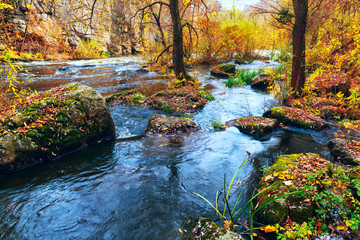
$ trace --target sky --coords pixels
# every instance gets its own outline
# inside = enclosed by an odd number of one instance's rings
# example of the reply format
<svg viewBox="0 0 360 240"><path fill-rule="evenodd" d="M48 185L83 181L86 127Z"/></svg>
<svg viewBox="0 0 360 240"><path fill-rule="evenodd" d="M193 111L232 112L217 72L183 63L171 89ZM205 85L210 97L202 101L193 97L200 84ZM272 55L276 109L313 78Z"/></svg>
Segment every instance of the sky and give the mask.
<svg viewBox="0 0 360 240"><path fill-rule="evenodd" d="M247 5L253 5L259 2L259 0L218 0L222 5L223 7L227 9L231 9L234 3L235 3L236 8L240 9L244 9L246 6Z"/></svg>

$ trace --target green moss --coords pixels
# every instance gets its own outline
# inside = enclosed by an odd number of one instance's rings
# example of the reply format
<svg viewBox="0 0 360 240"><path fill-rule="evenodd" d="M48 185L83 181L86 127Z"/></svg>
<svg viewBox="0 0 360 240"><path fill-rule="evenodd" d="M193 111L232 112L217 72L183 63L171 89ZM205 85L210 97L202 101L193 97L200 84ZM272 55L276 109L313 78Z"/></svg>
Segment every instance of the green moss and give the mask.
<svg viewBox="0 0 360 240"><path fill-rule="evenodd" d="M37 134L33 131L28 131L26 134L26 136L32 138L37 136Z"/></svg>
<svg viewBox="0 0 360 240"><path fill-rule="evenodd" d="M228 73L232 73L234 74L236 70L235 65L231 64L227 64L227 63L225 64L221 64L219 68L222 71Z"/></svg>

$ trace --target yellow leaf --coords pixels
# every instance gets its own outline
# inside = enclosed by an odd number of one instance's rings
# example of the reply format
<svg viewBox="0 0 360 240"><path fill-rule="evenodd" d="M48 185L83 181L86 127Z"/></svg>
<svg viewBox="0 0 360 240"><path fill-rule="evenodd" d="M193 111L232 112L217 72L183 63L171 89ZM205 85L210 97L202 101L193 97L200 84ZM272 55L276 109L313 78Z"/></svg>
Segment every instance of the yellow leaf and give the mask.
<svg viewBox="0 0 360 240"><path fill-rule="evenodd" d="M257 237L257 234L255 233L251 234L255 237Z"/></svg>
<svg viewBox="0 0 360 240"><path fill-rule="evenodd" d="M163 144L162 144L160 145L159 146L159 147L163 147Z"/></svg>
<svg viewBox="0 0 360 240"><path fill-rule="evenodd" d="M344 226L337 226L336 229L340 231L343 231L347 228Z"/></svg>
<svg viewBox="0 0 360 240"><path fill-rule="evenodd" d="M158 137L162 137L164 135L160 134L159 133Z"/></svg>
<svg viewBox="0 0 360 240"><path fill-rule="evenodd" d="M224 227L225 229L229 229L231 227L232 223L232 221L225 220L224 223Z"/></svg>
<svg viewBox="0 0 360 240"><path fill-rule="evenodd" d="M179 228L179 232L182 233L183 233L182 229Z"/></svg>

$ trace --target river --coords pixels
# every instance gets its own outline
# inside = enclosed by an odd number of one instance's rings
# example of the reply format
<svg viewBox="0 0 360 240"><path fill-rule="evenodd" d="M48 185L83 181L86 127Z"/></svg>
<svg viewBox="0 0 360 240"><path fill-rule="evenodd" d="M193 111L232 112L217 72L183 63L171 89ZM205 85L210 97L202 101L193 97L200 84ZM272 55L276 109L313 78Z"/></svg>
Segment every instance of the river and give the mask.
<svg viewBox="0 0 360 240"><path fill-rule="evenodd" d="M239 132L236 128L229 128L225 131L214 132L211 125L215 118L223 123L229 120L250 115L258 116L277 102L271 95L255 91L248 87L227 89L222 81L210 78L210 67L202 66L190 69L191 74L198 77L205 88L210 90L217 100L212 101L201 111L190 116L203 130L199 132L172 137L146 136L137 140L104 142L90 146L78 152L67 155L56 161L33 166L0 180L0 239L177 239L182 239L179 230L184 219L189 216L198 217L204 215L216 218L214 210L205 202L192 193L197 192L214 203L216 191L222 189L225 172L229 182L237 167L247 158L247 151L251 153L251 158L238 174L241 179L249 177L255 186L263 170L270 166L279 155L306 152L313 152L329 158L325 137L320 132L279 129L266 140L259 141ZM142 67L137 56L96 60L71 61L62 63L41 62L25 63L18 76L21 80L31 76L33 80L30 86L40 91L65 83L76 81L91 86L104 95L143 84L154 86L166 83L170 77L151 72L145 73L136 71ZM140 135L145 131L149 115L160 112L149 109L115 105L110 107L116 128L116 138L123 138ZM251 64L236 67L253 69L276 66L276 63L265 63L256 61ZM252 188L249 184L240 202L247 202L252 192Z"/></svg>

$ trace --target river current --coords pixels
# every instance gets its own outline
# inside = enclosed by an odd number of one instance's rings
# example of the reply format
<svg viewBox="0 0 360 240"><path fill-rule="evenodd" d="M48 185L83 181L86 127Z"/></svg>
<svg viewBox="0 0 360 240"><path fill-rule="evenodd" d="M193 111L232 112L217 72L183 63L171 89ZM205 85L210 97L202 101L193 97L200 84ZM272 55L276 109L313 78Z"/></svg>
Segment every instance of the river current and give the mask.
<svg viewBox="0 0 360 240"><path fill-rule="evenodd" d="M187 216L198 217L204 215L216 218L214 210L203 200L192 193L199 193L214 203L216 192L223 189L224 173L227 173L227 182L247 156L247 152L251 153L251 158L239 172L238 177L242 180L248 177L254 186L262 175L262 170L270 166L279 155L306 152L315 152L328 159L328 152L323 134L310 131L288 130L279 129L266 140L255 140L233 128L218 132L213 131L211 124L216 119L223 123L234 118L245 117L249 115L259 116L270 107L276 105L276 101L272 95L252 90L249 86L229 89L225 87L224 80L210 78L210 67L203 66L190 69L191 74L198 77L204 87L213 93L216 100L212 101L201 111L190 116L202 129L198 132L170 137L149 136L129 141L111 141L95 144L50 163L33 166L0 180L0 239L152 239L182 239L178 230ZM122 57L109 59L72 61L61 63L42 62L26 63L18 75L20 79L34 78L30 86L40 91L69 82L80 82L95 88L99 92L104 95L144 84L155 87L166 83L170 77L151 72L147 73L137 71L141 66L138 57ZM147 126L149 116L160 111L142 108L113 105L110 109L116 128L116 135L118 139L141 135ZM269 67L275 67L277 63L265 63L256 61L251 64L236 67L254 69ZM241 198L242 203L246 202L251 196L253 188L247 184L245 193ZM231 194L237 195L241 188Z"/></svg>

